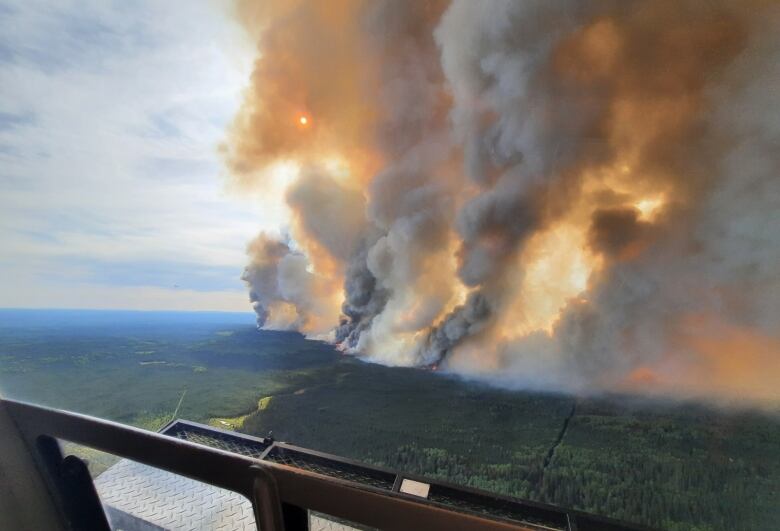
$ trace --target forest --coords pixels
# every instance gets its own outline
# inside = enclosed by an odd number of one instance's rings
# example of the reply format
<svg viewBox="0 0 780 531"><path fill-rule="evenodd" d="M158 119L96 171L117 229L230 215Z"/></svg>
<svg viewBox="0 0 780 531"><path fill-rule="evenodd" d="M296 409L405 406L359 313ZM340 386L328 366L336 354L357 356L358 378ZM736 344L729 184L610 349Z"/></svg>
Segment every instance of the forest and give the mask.
<svg viewBox="0 0 780 531"><path fill-rule="evenodd" d="M630 396L575 397L557 394L500 389L444 373L371 364L335 351L330 345L292 333L256 331L250 316L242 314L149 314L134 312L0 312L0 391L5 396L85 413L155 430L175 416L261 436L273 431L275 439L363 461L517 497L588 511L657 528L673 530L773 530L780 519L780 425L777 412L720 409L697 403L651 400ZM87 451L95 474L114 462Z"/></svg>

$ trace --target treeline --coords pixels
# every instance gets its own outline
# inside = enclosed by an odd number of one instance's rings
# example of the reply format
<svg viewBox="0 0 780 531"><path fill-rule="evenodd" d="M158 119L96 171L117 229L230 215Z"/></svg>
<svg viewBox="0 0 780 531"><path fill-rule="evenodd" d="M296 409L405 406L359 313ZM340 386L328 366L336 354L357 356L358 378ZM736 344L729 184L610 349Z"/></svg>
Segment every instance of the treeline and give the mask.
<svg viewBox="0 0 780 531"><path fill-rule="evenodd" d="M573 403L571 397L491 390L432 376L421 371L391 369L365 364L343 364L318 382L331 382L273 400L267 409L246 419L244 431L262 435L273 429L277 439L374 464L497 493L573 508L670 531L775 530L780 522L780 423L773 417L744 412L727 413L688 404L668 405L627 400L580 400L562 440L546 468L544 459L555 443Z"/></svg>
<svg viewBox="0 0 780 531"><path fill-rule="evenodd" d="M755 475L755 470L743 461L736 460L727 466L715 466L707 460L688 460L644 452L634 454L613 452L606 455L589 449L562 446L556 452L554 462L545 473L535 496L542 501L579 509L665 529L727 530L748 529L771 529L770 521L775 521L777 498L771 499L772 487L767 484L766 477Z"/></svg>
<svg viewBox="0 0 780 531"><path fill-rule="evenodd" d="M411 445L403 445L393 452L388 452L379 458L373 450L371 463L489 491L581 510L671 531L771 530L779 520L777 484L767 485L767 479L754 475L755 470L745 463L733 463L728 467L714 467L703 461L660 460L659 456L610 454L606 455L583 449L562 446L557 449L552 464L543 471L543 453L515 457L503 464L480 464L477 460L451 454L441 448L422 448Z"/></svg>
<svg viewBox="0 0 780 531"><path fill-rule="evenodd" d="M407 472L498 493L507 494L523 498L535 498L535 485L542 476L543 457L541 451L514 458L507 463L484 464L473 458L469 459L461 455L453 455L440 448L420 448L413 445L402 445L396 452L385 454L383 459L371 460L376 464Z"/></svg>

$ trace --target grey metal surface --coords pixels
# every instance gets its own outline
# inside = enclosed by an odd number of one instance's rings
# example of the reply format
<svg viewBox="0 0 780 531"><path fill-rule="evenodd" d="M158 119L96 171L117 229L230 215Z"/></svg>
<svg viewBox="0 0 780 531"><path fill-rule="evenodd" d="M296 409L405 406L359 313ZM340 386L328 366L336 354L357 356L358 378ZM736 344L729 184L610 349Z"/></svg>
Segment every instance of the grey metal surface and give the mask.
<svg viewBox="0 0 780 531"><path fill-rule="evenodd" d="M94 482L100 497L105 506L113 529L125 531L156 531L160 529L174 531L207 530L255 530L255 522L250 501L236 493L128 460L121 460L98 477ZM321 515L310 515L310 527L311 531L353 531L354 528L332 521Z"/></svg>
<svg viewBox="0 0 780 531"><path fill-rule="evenodd" d="M317 515L310 515L309 523L310 527L309 526L310 531L359 531L358 529L347 526L341 523L329 520L327 518Z"/></svg>
<svg viewBox="0 0 780 531"><path fill-rule="evenodd" d="M171 531L208 530L256 530L251 502L239 494L165 471L128 460L123 460L107 470L95 480L95 485L104 504L141 520Z"/></svg>

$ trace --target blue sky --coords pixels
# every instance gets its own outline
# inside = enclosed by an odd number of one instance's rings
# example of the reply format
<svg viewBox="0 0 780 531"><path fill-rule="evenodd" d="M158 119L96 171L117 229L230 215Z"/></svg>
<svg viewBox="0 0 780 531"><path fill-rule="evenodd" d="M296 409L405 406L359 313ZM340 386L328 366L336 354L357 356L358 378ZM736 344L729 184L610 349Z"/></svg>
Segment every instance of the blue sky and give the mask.
<svg viewBox="0 0 780 531"><path fill-rule="evenodd" d="M42 0L0 1L0 270L0 307L20 307L250 310L245 289L239 277L245 261L245 245L260 229L276 227L274 212L252 197L231 195L217 151L250 75L254 49L220 1L199 0L125 2Z"/></svg>

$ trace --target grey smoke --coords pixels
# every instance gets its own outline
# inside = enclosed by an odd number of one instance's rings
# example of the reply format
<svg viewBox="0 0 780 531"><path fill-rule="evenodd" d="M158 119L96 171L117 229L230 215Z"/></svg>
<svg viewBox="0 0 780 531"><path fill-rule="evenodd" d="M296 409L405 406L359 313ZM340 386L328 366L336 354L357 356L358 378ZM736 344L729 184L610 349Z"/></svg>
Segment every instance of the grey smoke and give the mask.
<svg viewBox="0 0 780 531"><path fill-rule="evenodd" d="M376 113L372 140L382 165L357 191L322 169L308 166L287 194L298 227L338 262L344 274L342 317L332 316L336 342L349 351L388 364L441 365L453 371L478 374L502 385L588 391L623 388L638 369L650 369L660 388L680 393L713 395L715 385L731 396L778 397L770 382L780 376L780 357L767 346L780 345L780 124L774 111L780 107L780 5L767 2L711 1L456 1L450 2L373 2L360 8L360 41L381 79L366 97ZM576 223L586 236L585 249L599 260L582 294L565 302L549 331L537 330L516 338L503 320L514 303L522 301L527 251L535 237L562 223ZM261 239L250 245L251 262L244 276L261 325L276 303L292 304L301 323L316 311L318 285L306 259L289 244ZM662 195L664 207L652 215L640 211L637 199ZM747 345L723 354L707 341L722 336Z"/></svg>

